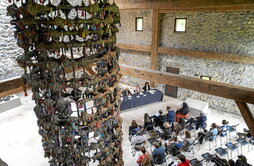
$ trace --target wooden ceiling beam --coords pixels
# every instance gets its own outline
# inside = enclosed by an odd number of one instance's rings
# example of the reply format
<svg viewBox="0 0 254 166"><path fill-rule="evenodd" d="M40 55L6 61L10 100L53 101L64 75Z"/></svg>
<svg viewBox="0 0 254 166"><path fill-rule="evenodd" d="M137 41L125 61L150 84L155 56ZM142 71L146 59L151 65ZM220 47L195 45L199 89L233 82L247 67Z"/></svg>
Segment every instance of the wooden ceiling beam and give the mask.
<svg viewBox="0 0 254 166"><path fill-rule="evenodd" d="M183 0L175 1L171 0L165 1L156 0L148 2L132 2L129 0L120 1L122 0L116 0L117 5L118 5L121 10L140 9L160 9L159 13L165 13L186 12L216 12L237 11L245 11L254 10L254 4L253 0L225 0L221 1L217 0L193 0L191 1L187 0Z"/></svg>
<svg viewBox="0 0 254 166"><path fill-rule="evenodd" d="M150 46L146 45L140 45L126 44L119 43L115 45L117 46L117 47L124 50L138 51L145 52L151 52L151 50Z"/></svg>
<svg viewBox="0 0 254 166"><path fill-rule="evenodd" d="M220 6L205 7L195 8L187 8L171 9L161 9L160 8L159 13L163 14L172 13L178 13L195 12L229 12L246 11L253 11L254 9L254 4L250 4L248 5L244 5Z"/></svg>
<svg viewBox="0 0 254 166"><path fill-rule="evenodd" d="M121 65L121 67L120 74L138 78L151 81L154 81L158 83L165 84L178 87L196 91L217 96L234 100L240 102L254 104L254 89L228 84L212 81L203 80L198 78L196 78L180 75L152 70L136 67L125 65Z"/></svg>
<svg viewBox="0 0 254 166"><path fill-rule="evenodd" d="M181 56L185 56L199 58L203 58L215 60L219 60L233 62L250 64L254 64L254 57L241 55L232 54L220 53L211 52L199 51L184 49L169 48L163 47L159 47L158 50L159 53L164 54Z"/></svg>
<svg viewBox="0 0 254 166"><path fill-rule="evenodd" d="M245 121L253 137L254 135L254 121L253 114L252 114L250 109L246 103L235 101Z"/></svg>
<svg viewBox="0 0 254 166"><path fill-rule="evenodd" d="M254 64L254 57L252 56L241 55L235 54L220 53L212 52L198 51L186 49L173 48L163 47L159 47L158 49L158 53L163 54L171 55L184 56L192 57L197 58L204 58L214 60L218 60L232 62L250 64ZM117 45L120 49L127 50L137 51L146 52L151 52L151 47L147 45L138 45L128 44L124 44L120 43L122 44L117 44Z"/></svg>

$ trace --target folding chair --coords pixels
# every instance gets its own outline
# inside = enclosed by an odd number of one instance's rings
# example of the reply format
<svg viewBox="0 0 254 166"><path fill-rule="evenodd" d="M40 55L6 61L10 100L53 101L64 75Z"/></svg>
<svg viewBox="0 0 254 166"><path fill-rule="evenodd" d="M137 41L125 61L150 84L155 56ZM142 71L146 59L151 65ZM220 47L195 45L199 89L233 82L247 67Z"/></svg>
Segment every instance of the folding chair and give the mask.
<svg viewBox="0 0 254 166"><path fill-rule="evenodd" d="M237 154L239 154L238 150L238 146L232 143L233 142L229 142L224 145L230 150L231 158L233 158L232 155L232 151L233 151L237 150Z"/></svg>
<svg viewBox="0 0 254 166"><path fill-rule="evenodd" d="M216 153L220 155L222 157L225 155L227 155L227 159L229 159L229 155L228 150L221 147L219 147L215 149Z"/></svg>
<svg viewBox="0 0 254 166"><path fill-rule="evenodd" d="M248 151L250 151L250 149L249 144L247 140L242 138L238 138L236 141L238 142L241 148L241 155L242 153L242 147L246 145L248 145Z"/></svg>

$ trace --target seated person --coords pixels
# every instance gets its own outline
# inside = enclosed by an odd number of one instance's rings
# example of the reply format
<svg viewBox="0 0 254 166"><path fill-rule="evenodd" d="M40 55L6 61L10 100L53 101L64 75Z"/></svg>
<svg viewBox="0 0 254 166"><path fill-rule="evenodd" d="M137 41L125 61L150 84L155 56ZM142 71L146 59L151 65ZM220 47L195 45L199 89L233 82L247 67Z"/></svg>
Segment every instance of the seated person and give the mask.
<svg viewBox="0 0 254 166"><path fill-rule="evenodd" d="M190 131L185 131L185 139L183 141L183 150L188 152L192 150L193 146L193 141L195 141L191 138L191 134Z"/></svg>
<svg viewBox="0 0 254 166"><path fill-rule="evenodd" d="M149 137L148 140L150 144L153 144L155 142L159 142L160 140L159 132L158 132L155 130L154 130L149 133Z"/></svg>
<svg viewBox="0 0 254 166"><path fill-rule="evenodd" d="M135 88L134 92L137 93L141 93L142 91L140 85L137 85Z"/></svg>
<svg viewBox="0 0 254 166"><path fill-rule="evenodd" d="M238 166L252 166L252 165L248 163L246 157L244 155L240 155L236 157L238 157L238 159L236 161L235 165Z"/></svg>
<svg viewBox="0 0 254 166"><path fill-rule="evenodd" d="M134 120L133 119L130 127L129 125L129 135L133 135L137 134L132 132L133 130L134 129L139 128L139 127L136 121Z"/></svg>
<svg viewBox="0 0 254 166"><path fill-rule="evenodd" d="M210 131L207 132L205 136L205 140L207 140L211 141L215 140L216 136L217 138L218 132L218 127L216 123L212 123L211 126Z"/></svg>
<svg viewBox="0 0 254 166"><path fill-rule="evenodd" d="M223 121L222 119L222 126L219 127L221 137L222 136L226 136L227 134L228 129L229 131L229 125L228 124L229 122L228 121L224 119Z"/></svg>
<svg viewBox="0 0 254 166"><path fill-rule="evenodd" d="M152 122L152 120L146 112L144 115L144 128L146 131L150 131L154 129L152 128L156 125Z"/></svg>
<svg viewBox="0 0 254 166"><path fill-rule="evenodd" d="M150 82L146 82L144 87L142 89L145 91L149 91L151 89L149 83Z"/></svg>
<svg viewBox="0 0 254 166"><path fill-rule="evenodd" d="M180 118L179 123L175 122L173 124L173 131L175 131L176 135L179 135L181 131L185 128L185 122L184 118ZM183 134L182 132L181 136Z"/></svg>
<svg viewBox="0 0 254 166"><path fill-rule="evenodd" d="M166 162L166 157L165 150L158 142L154 142L153 144L155 148L152 152L152 154L153 162L158 165L163 164L167 163Z"/></svg>
<svg viewBox="0 0 254 166"><path fill-rule="evenodd" d="M186 102L183 102L183 104L181 108L176 111L176 122L180 122L179 121L180 118L184 118L187 119L188 118L189 108Z"/></svg>
<svg viewBox="0 0 254 166"><path fill-rule="evenodd" d="M243 139L247 138L251 138L252 136L251 132L247 129L245 128L243 129L244 133L237 132L237 136L240 138L245 138Z"/></svg>
<svg viewBox="0 0 254 166"><path fill-rule="evenodd" d="M174 137L174 138L165 143L166 151L168 153L173 154L171 155L175 156L180 153L180 151L183 147L183 145L181 141L178 141L178 137Z"/></svg>
<svg viewBox="0 0 254 166"><path fill-rule="evenodd" d="M161 133L161 138L163 139L167 139L171 138L172 133L172 129L169 123L168 122L164 122L163 125L164 126L163 133Z"/></svg>
<svg viewBox="0 0 254 166"><path fill-rule="evenodd" d="M167 119L170 124L173 124L171 123L175 122L176 115L175 110L172 110L170 106L167 106L167 112L168 110Z"/></svg>
<svg viewBox="0 0 254 166"><path fill-rule="evenodd" d="M163 128L163 123L167 121L164 115L163 116L163 112L161 109L159 112L159 116L154 119L155 124L156 128L158 126L163 129L164 127Z"/></svg>
<svg viewBox="0 0 254 166"><path fill-rule="evenodd" d="M138 133L137 131L137 135L134 135L131 139L131 144L133 145L135 150L140 150L146 142L146 137L141 134L143 133L139 131Z"/></svg>
<svg viewBox="0 0 254 166"><path fill-rule="evenodd" d="M152 166L152 158L151 154L147 153L145 148L143 146L141 149L142 154L141 154L136 162L140 165L138 166Z"/></svg>
<svg viewBox="0 0 254 166"><path fill-rule="evenodd" d="M179 162L177 166L191 166L190 161L187 159L186 158L183 154L180 154L178 157L181 162L180 163Z"/></svg>
<svg viewBox="0 0 254 166"><path fill-rule="evenodd" d="M229 160L228 161L229 166L235 166L235 164L234 160L231 159Z"/></svg>
<svg viewBox="0 0 254 166"><path fill-rule="evenodd" d="M131 96L132 95L129 89L127 88L125 88L125 89L122 93L123 96Z"/></svg>
<svg viewBox="0 0 254 166"><path fill-rule="evenodd" d="M183 104L181 108L176 111L176 115L177 114L187 115L189 112L189 108L186 102L183 102Z"/></svg>
<svg viewBox="0 0 254 166"><path fill-rule="evenodd" d="M198 130L200 128L205 128L206 126L206 124L207 118L205 114L201 112L200 114L201 115L195 118L192 118L188 119L187 123L186 121L186 125L188 125L188 126L193 124L194 122L196 125L196 130Z"/></svg>

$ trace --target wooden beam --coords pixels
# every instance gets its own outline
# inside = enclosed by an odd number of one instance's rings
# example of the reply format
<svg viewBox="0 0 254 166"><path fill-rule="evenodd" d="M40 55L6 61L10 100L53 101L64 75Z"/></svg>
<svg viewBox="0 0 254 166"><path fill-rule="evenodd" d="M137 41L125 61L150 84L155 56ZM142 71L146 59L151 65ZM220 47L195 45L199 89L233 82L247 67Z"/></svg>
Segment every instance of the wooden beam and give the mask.
<svg viewBox="0 0 254 166"><path fill-rule="evenodd" d="M233 62L250 64L254 64L254 57L248 56L244 56L233 54L219 53L211 52L197 51L185 49L179 49L173 48L159 47L158 50L159 53L164 54L174 55L181 56L186 56L198 58L203 58L216 60L220 60Z"/></svg>
<svg viewBox="0 0 254 166"><path fill-rule="evenodd" d="M117 47L124 50L126 50L139 51L144 52L151 52L151 50L150 46L146 45L140 45L126 44L119 43L115 45L117 46Z"/></svg>
<svg viewBox="0 0 254 166"><path fill-rule="evenodd" d="M157 70L158 66L158 46L160 30L160 20L159 16L158 9L154 9L153 11L152 20L152 28L151 45L151 64L150 68L156 70Z"/></svg>
<svg viewBox="0 0 254 166"><path fill-rule="evenodd" d="M152 28L151 45L151 61L150 68L156 70L158 69L158 48L160 31L160 15L158 9L154 9L153 11L152 18ZM156 82L151 82L151 86L154 87L156 87Z"/></svg>
<svg viewBox="0 0 254 166"><path fill-rule="evenodd" d="M0 81L0 97L8 96L9 95L20 92L23 90L23 82L21 78L20 77L16 77L14 78Z"/></svg>
<svg viewBox="0 0 254 166"><path fill-rule="evenodd" d="M125 65L121 65L121 67L120 74L138 78L146 80L155 81L162 84L165 84L178 87L196 91L221 97L235 100L235 101L254 104L254 89L228 84L212 81L203 80L203 79L196 78L185 76L169 73L146 69L130 66Z"/></svg>
<svg viewBox="0 0 254 166"><path fill-rule="evenodd" d="M254 121L253 114L252 114L250 109L246 103L235 101L245 121L253 137L254 135Z"/></svg>
<svg viewBox="0 0 254 166"><path fill-rule="evenodd" d="M163 47L159 47L158 49L158 53L163 54L173 55L182 56L186 56L198 58L203 58L215 60L220 60L232 62L250 64L254 64L254 57L252 56L241 55L235 54L218 53L214 52L197 51L193 50L185 49L171 48ZM117 45L120 49L127 50L137 51L146 52L151 52L151 50L150 46L146 45L140 45L124 44L120 43L122 44L117 44Z"/></svg>
<svg viewBox="0 0 254 166"><path fill-rule="evenodd" d="M254 5L252 4L248 4L250 5L244 5L220 6L203 7L201 8L188 8L172 9L161 9L160 8L159 13L163 14L170 13L178 13L195 12L230 12L249 11L253 11L254 9Z"/></svg>
<svg viewBox="0 0 254 166"><path fill-rule="evenodd" d="M116 0L116 4L118 5L121 10L140 9L160 9L160 13L166 13L171 12L169 13L175 12L173 13L180 12L217 12L238 11L247 11L254 10L254 4L253 0L225 0L221 1L217 0L191 0L193 1L185 0L180 0L176 1L168 0L151 0L148 2L133 2L130 0Z"/></svg>

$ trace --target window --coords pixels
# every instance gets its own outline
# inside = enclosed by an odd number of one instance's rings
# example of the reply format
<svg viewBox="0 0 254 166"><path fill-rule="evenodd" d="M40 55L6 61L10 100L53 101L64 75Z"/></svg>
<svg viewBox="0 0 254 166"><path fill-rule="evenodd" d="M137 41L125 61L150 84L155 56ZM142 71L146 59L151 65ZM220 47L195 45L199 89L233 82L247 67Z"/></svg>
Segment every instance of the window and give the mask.
<svg viewBox="0 0 254 166"><path fill-rule="evenodd" d="M185 18L175 18L175 32L186 32L186 25L187 19Z"/></svg>
<svg viewBox="0 0 254 166"><path fill-rule="evenodd" d="M136 20L135 30L138 31L143 31L143 17L137 17Z"/></svg>
<svg viewBox="0 0 254 166"><path fill-rule="evenodd" d="M201 75L200 78L206 80L211 80L212 77L208 76L205 76Z"/></svg>

